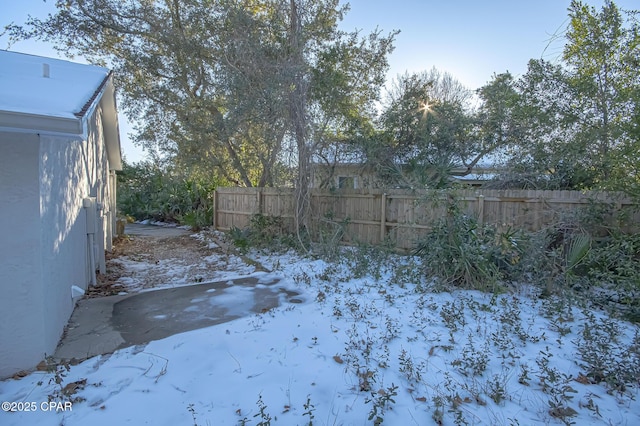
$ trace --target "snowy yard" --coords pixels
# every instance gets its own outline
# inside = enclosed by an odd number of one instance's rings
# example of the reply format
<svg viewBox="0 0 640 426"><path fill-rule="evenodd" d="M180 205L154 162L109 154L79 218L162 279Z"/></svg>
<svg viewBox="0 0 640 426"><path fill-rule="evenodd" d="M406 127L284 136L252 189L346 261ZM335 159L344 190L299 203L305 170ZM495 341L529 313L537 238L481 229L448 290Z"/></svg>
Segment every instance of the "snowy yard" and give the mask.
<svg viewBox="0 0 640 426"><path fill-rule="evenodd" d="M281 286L300 293L304 303L290 304L259 314L89 359L78 365L58 368L57 372L35 372L18 380L10 379L0 382L0 400L22 403L14 408L35 408L35 412L1 412L0 425L117 425L121 424L186 425L361 425L378 424L403 425L456 424L515 425L560 424L640 425L638 377L640 366L640 334L638 326L612 319L573 300L553 298L540 299L533 288L525 286L498 296L473 291L435 292L421 278L418 259L348 248L340 260L332 263L292 255L248 254L273 272L257 272L234 255L204 257L197 270L230 265L225 272L215 271L217 281L248 274L265 279L279 279ZM135 270L158 266L129 260L120 264L135 277ZM177 264L166 268L168 278L183 277ZM130 281L130 291L141 288L140 282ZM47 412L46 401L61 402Z"/></svg>

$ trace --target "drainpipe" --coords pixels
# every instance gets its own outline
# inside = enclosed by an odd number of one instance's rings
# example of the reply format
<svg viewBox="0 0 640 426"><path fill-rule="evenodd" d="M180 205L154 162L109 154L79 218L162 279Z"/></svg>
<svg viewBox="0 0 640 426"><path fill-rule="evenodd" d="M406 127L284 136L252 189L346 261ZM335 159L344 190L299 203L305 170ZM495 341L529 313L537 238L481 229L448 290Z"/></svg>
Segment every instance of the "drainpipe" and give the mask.
<svg viewBox="0 0 640 426"><path fill-rule="evenodd" d="M83 208L85 208L86 216L86 230L88 238L89 255L90 263L91 285L95 287L97 283L96 276L95 242L95 240L97 213L97 205L95 197L90 197L83 199Z"/></svg>

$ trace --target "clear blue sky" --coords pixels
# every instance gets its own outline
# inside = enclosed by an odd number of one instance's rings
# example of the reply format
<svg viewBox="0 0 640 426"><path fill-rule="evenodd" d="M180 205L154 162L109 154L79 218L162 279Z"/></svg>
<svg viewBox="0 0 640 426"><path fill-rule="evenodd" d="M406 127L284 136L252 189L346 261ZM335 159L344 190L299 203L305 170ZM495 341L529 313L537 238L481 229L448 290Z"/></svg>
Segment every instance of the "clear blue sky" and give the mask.
<svg viewBox="0 0 640 426"><path fill-rule="evenodd" d="M390 79L406 71L413 72L428 70L434 67L450 73L469 88L476 89L488 82L493 74L508 71L517 76L525 72L529 59L542 57L548 60L559 59L563 44L562 40L549 44L553 34L560 32L567 26L567 9L571 0L354 0L350 0L351 9L341 26L344 30L360 29L367 33L378 27L386 33L396 29L401 31L396 39L395 50L390 58ZM55 0L0 0L0 28L11 22L22 23L29 14L40 17L55 10ZM13 46L11 50L47 56L57 56L52 47L32 42L22 42ZM130 126L121 118L121 128L123 140L123 151L129 161L141 160L142 152L130 143L127 136ZM623 9L639 9L638 0L616 0L616 4ZM604 0L588 0L584 2L598 8L604 4ZM7 49L7 38L0 38L0 48Z"/></svg>
<svg viewBox="0 0 640 426"><path fill-rule="evenodd" d="M572 1L566 0L350 0L351 9L344 22L344 28L361 28L368 32L378 27L386 32L397 29L401 31L396 40L396 48L390 59L391 67L389 78L401 73L427 70L434 67L450 73L469 88L476 89L488 82L493 74L508 71L515 75L525 73L529 59L542 57L548 60L556 60L561 54L564 41L560 40L548 46L553 34L562 33L568 23L567 10ZM614 3L621 9L639 9L639 0L618 0ZM599 9L604 4L604 0L589 0L583 2Z"/></svg>

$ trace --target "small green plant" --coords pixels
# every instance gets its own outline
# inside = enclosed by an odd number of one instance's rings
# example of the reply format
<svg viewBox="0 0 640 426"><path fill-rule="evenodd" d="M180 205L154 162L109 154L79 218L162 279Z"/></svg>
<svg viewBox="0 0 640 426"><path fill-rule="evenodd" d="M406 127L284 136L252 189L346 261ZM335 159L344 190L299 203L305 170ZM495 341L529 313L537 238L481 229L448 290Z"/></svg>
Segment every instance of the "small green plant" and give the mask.
<svg viewBox="0 0 640 426"><path fill-rule="evenodd" d="M257 402L259 412L252 417L259 418L260 421L257 424L257 426L270 426L272 419L270 415L267 411L267 407L262 398L261 393Z"/></svg>
<svg viewBox="0 0 640 426"><path fill-rule="evenodd" d="M578 414L574 409L566 405L564 401L556 396L553 396L548 402L550 408L549 413L552 417L556 418L563 422L566 425L572 425L577 424L570 419Z"/></svg>
<svg viewBox="0 0 640 426"><path fill-rule="evenodd" d="M603 417L602 416L600 412L599 407L594 401L593 397L597 396L589 392L585 395L583 399L579 404L580 408L586 408L593 412L593 413L599 417Z"/></svg>
<svg viewBox="0 0 640 426"><path fill-rule="evenodd" d="M592 312L586 311L585 316L578 339L574 342L577 348L580 359L579 365L583 370L583 374L593 383L606 383L611 391L624 392L629 384L638 384L640 380L640 331L637 330L630 345L626 345L620 340L621 331L617 322L609 318L597 319Z"/></svg>
<svg viewBox="0 0 640 426"><path fill-rule="evenodd" d="M188 405L187 410L191 413L193 420L193 422L194 426L198 426L197 421L195 409L193 403L192 403Z"/></svg>
<svg viewBox="0 0 640 426"><path fill-rule="evenodd" d="M491 379L487 384L487 393L492 400L499 405L506 399L508 395L506 387L506 378L502 375L498 374L494 374Z"/></svg>
<svg viewBox="0 0 640 426"><path fill-rule="evenodd" d="M310 286L311 284L311 277L306 271L302 271L293 275L293 279L296 284L305 284L306 286Z"/></svg>
<svg viewBox="0 0 640 426"><path fill-rule="evenodd" d="M365 244L360 244L355 247L346 249L342 253L342 261L349 266L350 278L361 278L365 276L371 276L377 281L382 278L382 274L389 262L389 258L392 253L391 248L386 246L373 246Z"/></svg>
<svg viewBox="0 0 640 426"><path fill-rule="evenodd" d="M518 377L518 382L523 385L528 386L529 386L529 381L531 380L529 374L530 372L528 366L525 364L521 364L520 367L520 373Z"/></svg>
<svg viewBox="0 0 640 426"><path fill-rule="evenodd" d="M463 375L479 376L483 374L487 367L489 360L489 350L486 344L480 351L476 349L473 343L471 335L468 337L468 341L463 350L461 357L453 361L452 365L456 366Z"/></svg>
<svg viewBox="0 0 640 426"><path fill-rule="evenodd" d="M400 332L400 327L398 319L391 318L388 314L385 317L385 332L382 338L383 343L388 343L399 336Z"/></svg>
<svg viewBox="0 0 640 426"><path fill-rule="evenodd" d="M422 379L422 375L423 365L415 365L411 355L407 353L403 348L398 358L400 363L399 372L404 374L407 379L409 383L419 383Z"/></svg>
<svg viewBox="0 0 640 426"><path fill-rule="evenodd" d="M538 378L544 392L551 392L556 383L561 380L562 374L559 370L551 366L551 359L553 355L548 346L543 350L541 350L536 360L539 369L538 372Z"/></svg>
<svg viewBox="0 0 640 426"><path fill-rule="evenodd" d="M250 248L250 243L249 239L250 233L249 229L241 229L234 226L229 230L228 234L229 238L233 241L234 246L239 250L244 253Z"/></svg>
<svg viewBox="0 0 640 426"><path fill-rule="evenodd" d="M375 426L383 424L384 420L384 412L392 406L390 405L395 403L394 397L398 395L397 394L398 387L392 383L388 388L380 390L376 392L371 392L371 398L366 398L364 403L368 403L372 402L372 407L369 413L368 420L373 420Z"/></svg>
<svg viewBox="0 0 640 426"><path fill-rule="evenodd" d="M448 301L443 304L440 311L440 315L448 329L453 332L456 332L460 329L465 327L466 323L464 302L459 300L457 304L456 301L450 302Z"/></svg>
<svg viewBox="0 0 640 426"><path fill-rule="evenodd" d="M309 426L313 426L313 421L315 417L314 412L316 410L314 405L311 402L311 400L310 395L307 395L307 399L303 406L304 409L303 416L308 416L309 420L310 421L306 424Z"/></svg>
<svg viewBox="0 0 640 426"><path fill-rule="evenodd" d="M432 418L436 425L443 425L444 415L444 399L438 395L433 397L433 401L435 408L434 412L432 414Z"/></svg>

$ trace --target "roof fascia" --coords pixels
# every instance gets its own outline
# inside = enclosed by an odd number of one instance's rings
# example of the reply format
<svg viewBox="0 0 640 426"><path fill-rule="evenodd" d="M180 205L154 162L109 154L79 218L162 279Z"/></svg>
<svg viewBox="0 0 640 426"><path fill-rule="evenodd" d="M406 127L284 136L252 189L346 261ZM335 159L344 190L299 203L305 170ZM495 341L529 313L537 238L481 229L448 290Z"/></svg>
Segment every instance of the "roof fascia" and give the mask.
<svg viewBox="0 0 640 426"><path fill-rule="evenodd" d="M82 120L78 119L27 113L0 110L0 128L9 128L30 133L51 133L78 136L83 134L83 125Z"/></svg>

